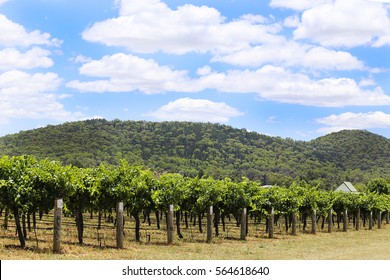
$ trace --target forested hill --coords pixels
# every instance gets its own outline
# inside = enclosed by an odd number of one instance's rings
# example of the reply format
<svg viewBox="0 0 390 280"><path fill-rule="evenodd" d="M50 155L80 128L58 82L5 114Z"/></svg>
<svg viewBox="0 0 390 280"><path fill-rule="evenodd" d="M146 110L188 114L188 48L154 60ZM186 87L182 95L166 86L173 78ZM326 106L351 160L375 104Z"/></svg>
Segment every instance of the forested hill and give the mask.
<svg viewBox="0 0 390 280"><path fill-rule="evenodd" d="M298 178L310 181L318 181L325 188L345 180L355 182L365 182L374 177L390 178L390 140L366 131L343 131L318 138L310 142L297 141L268 136L224 125L204 123L179 122L111 121L96 119L46 127L5 136L0 138L0 155L18 155L27 154L42 158L49 158L82 167L98 166L103 161L114 165L124 158L134 165L141 165L158 172L179 172L189 176L197 176L210 175L216 178L230 177L234 179L240 179L245 176L252 180L258 180L265 184L278 184Z"/></svg>
<svg viewBox="0 0 390 280"><path fill-rule="evenodd" d="M332 162L340 169L346 170L371 171L378 174L378 176L385 173L388 178L390 171L390 139L366 131L358 130L345 130L320 137L310 142L313 149L313 154L322 162Z"/></svg>

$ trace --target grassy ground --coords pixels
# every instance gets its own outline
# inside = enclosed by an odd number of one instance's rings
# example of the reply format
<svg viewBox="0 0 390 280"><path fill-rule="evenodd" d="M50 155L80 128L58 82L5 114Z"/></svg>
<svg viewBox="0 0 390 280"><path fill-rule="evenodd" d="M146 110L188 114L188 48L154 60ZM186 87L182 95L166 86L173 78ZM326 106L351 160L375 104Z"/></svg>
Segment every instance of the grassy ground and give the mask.
<svg viewBox="0 0 390 280"><path fill-rule="evenodd" d="M6 230L2 229L0 233L0 259L21 259L28 260L42 259L49 260L53 259L80 260L110 259L114 260L125 259L140 259L163 260L176 259L185 260L230 259L249 260L253 259L288 260L294 259L299 260L373 260L390 259L390 246L387 245L390 239L390 225L383 225L382 229L369 230L364 228L358 231L349 228L348 232L343 232L334 227L332 234L319 230L315 236L300 230L298 236L292 236L284 231L281 226L277 226L275 238L268 239L263 225L250 227L249 235L246 242L238 240L239 230L233 223L228 226L228 231L222 232L220 237L214 238L211 244L205 243L205 233L199 233L196 227L183 230L184 239L180 240L176 237L173 245L166 245L166 236L163 230L157 231L153 225L149 227L144 224L140 243L134 242L134 232L131 228L132 224L127 221L125 235L124 249L118 251L115 247L115 230L112 224L105 224L104 228L98 231L91 226L96 224L94 220L86 220L85 245L77 245L77 232L75 226L67 223L74 221L64 218L62 241L63 254L55 254L51 253L52 243L51 216L46 216L43 221L39 223L36 238L33 231L29 233L26 250L18 247L18 241L14 228L10 227ZM150 235L150 242L147 242L147 235Z"/></svg>

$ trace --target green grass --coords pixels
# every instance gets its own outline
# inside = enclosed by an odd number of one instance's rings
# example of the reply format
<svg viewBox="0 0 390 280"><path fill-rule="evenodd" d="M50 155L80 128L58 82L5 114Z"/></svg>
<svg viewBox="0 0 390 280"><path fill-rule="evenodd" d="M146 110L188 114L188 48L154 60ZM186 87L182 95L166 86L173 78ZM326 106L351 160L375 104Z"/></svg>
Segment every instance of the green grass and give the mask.
<svg viewBox="0 0 390 280"><path fill-rule="evenodd" d="M199 233L196 227L181 230L185 238L181 240L176 237L173 245L166 245L166 235L164 230L157 231L153 224L150 228L144 224L140 243L134 242L134 234L131 222L127 220L125 234L124 249L119 250L115 248L115 230L112 224L104 224L104 228L99 231L100 240L97 239L98 231L91 226L96 224L94 220L86 219L85 244L81 246L77 244L77 232L75 226L67 223L74 222L69 218L64 218L62 237L62 254L55 254L51 253L52 243L51 216L45 216L44 220L39 223L37 233L38 247L34 233L30 231L25 250L18 247L18 240L15 234L15 228L10 227L6 230L2 229L0 233L0 260L15 259L33 260L37 259L88 260L103 259L107 260L132 259L168 260L172 259L189 260L227 259L248 260L259 259L270 260L373 260L390 259L390 248L387 243L390 239L390 225L383 225L382 229L369 230L365 227L356 232L351 225L347 232L343 232L334 227L333 232L329 233L319 230L316 235L300 231L297 237L284 232L283 226L276 226L274 239L268 239L263 224L257 227L251 226L247 241L238 241L239 229L234 224L229 225L228 232L223 232L221 226L221 235L214 238L211 244L204 243L206 233ZM147 242L146 233L151 235L151 241Z"/></svg>

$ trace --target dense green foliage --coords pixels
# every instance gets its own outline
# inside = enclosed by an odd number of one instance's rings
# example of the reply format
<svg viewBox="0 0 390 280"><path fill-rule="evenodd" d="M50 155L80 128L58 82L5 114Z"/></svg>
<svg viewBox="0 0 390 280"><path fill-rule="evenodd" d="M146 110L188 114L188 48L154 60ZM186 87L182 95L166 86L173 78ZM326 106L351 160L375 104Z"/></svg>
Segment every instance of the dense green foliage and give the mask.
<svg viewBox="0 0 390 280"><path fill-rule="evenodd" d="M295 181L288 185L265 188L258 183L243 177L240 182L235 182L228 178L217 180L210 177L192 178L177 174L169 173L154 175L151 171L130 165L127 161L121 160L118 166L103 164L95 168L80 168L69 165L64 166L57 162L45 160L37 160L31 156L0 157L0 209L7 208L13 212L21 247L25 246L26 233L24 229L26 224L19 219L38 212L49 212L56 198L63 198L66 212L75 216L78 233L79 243L83 245L83 212L89 210L100 213L107 211L110 215L118 202L123 202L127 210L136 221L136 240L140 241L140 214L144 211L166 211L168 206L173 203L176 213L178 235L181 236L179 224L180 214L184 212L198 215L199 221L209 206L214 206L216 211L215 226L218 227L219 220L229 215L238 217L243 208L248 208L253 215L269 217L274 211L279 214L288 215L292 214L305 216L314 211L325 217L332 207L338 213L347 209L352 211L358 208L366 212L390 210L390 196L383 192L372 192L355 194L322 190L303 181ZM371 187L380 182L388 190L389 184L377 179L368 182Z"/></svg>
<svg viewBox="0 0 390 280"><path fill-rule="evenodd" d="M373 178L390 178L390 140L366 131L343 131L318 138L309 142L297 141L268 136L242 129L237 129L224 125L204 123L177 122L112 121L97 119L46 127L5 136L0 138L0 155L18 156L28 154L40 159L47 158L80 167L97 167L103 162L117 166L123 158L132 165L144 166L158 173L168 172L181 174L188 177L196 177L211 176L216 179L222 179L228 177L237 183L243 177L266 184L289 184L294 180L304 180L326 189L337 187L343 181L350 181L354 183L366 183Z"/></svg>

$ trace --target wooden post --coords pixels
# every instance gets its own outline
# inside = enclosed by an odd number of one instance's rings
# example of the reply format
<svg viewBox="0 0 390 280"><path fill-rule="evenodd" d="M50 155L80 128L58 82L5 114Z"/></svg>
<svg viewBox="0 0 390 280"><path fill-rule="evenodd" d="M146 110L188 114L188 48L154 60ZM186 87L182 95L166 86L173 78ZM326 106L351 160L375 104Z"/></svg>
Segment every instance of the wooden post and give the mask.
<svg viewBox="0 0 390 280"><path fill-rule="evenodd" d="M211 243L212 242L212 238L213 222L213 206L209 206L207 213L207 243Z"/></svg>
<svg viewBox="0 0 390 280"><path fill-rule="evenodd" d="M382 227L382 213L379 209L378 211L378 229L381 229Z"/></svg>
<svg viewBox="0 0 390 280"><path fill-rule="evenodd" d="M274 221L274 207L272 207L271 210L270 216L268 220L268 236L269 238L273 238Z"/></svg>
<svg viewBox="0 0 390 280"><path fill-rule="evenodd" d="M369 216L369 230L372 230L373 228L373 211L370 211Z"/></svg>
<svg viewBox="0 0 390 280"><path fill-rule="evenodd" d="M174 207L173 205L169 205L168 213L167 218L167 240L168 244L172 244L173 242L173 234L174 230L173 221Z"/></svg>
<svg viewBox="0 0 390 280"><path fill-rule="evenodd" d="M313 209L312 212L311 218L312 222L311 220L312 227L311 232L312 234L316 234L316 209Z"/></svg>
<svg viewBox="0 0 390 280"><path fill-rule="evenodd" d="M331 233L332 231L333 223L332 225L333 219L333 214L332 209L333 208L329 209L328 216L328 233Z"/></svg>
<svg viewBox="0 0 390 280"><path fill-rule="evenodd" d="M57 199L56 201L55 199L54 219L54 224L53 243L53 253L61 253L61 230L62 214L63 200L61 199Z"/></svg>
<svg viewBox="0 0 390 280"><path fill-rule="evenodd" d="M124 239L123 232L123 216L124 218L123 211L123 202L119 202L117 203L116 224L116 247L119 249L123 249L123 237Z"/></svg>
<svg viewBox="0 0 390 280"><path fill-rule="evenodd" d="M240 239L242 240L246 240L246 235L247 231L246 229L247 221L246 223L247 217L247 208L243 208L242 210L241 217L241 232Z"/></svg>
<svg viewBox="0 0 390 280"><path fill-rule="evenodd" d="M344 209L343 218L343 232L347 232L348 224L348 213L347 209Z"/></svg>
<svg viewBox="0 0 390 280"><path fill-rule="evenodd" d="M355 224L355 227L357 231L360 229L360 208L357 209Z"/></svg>

